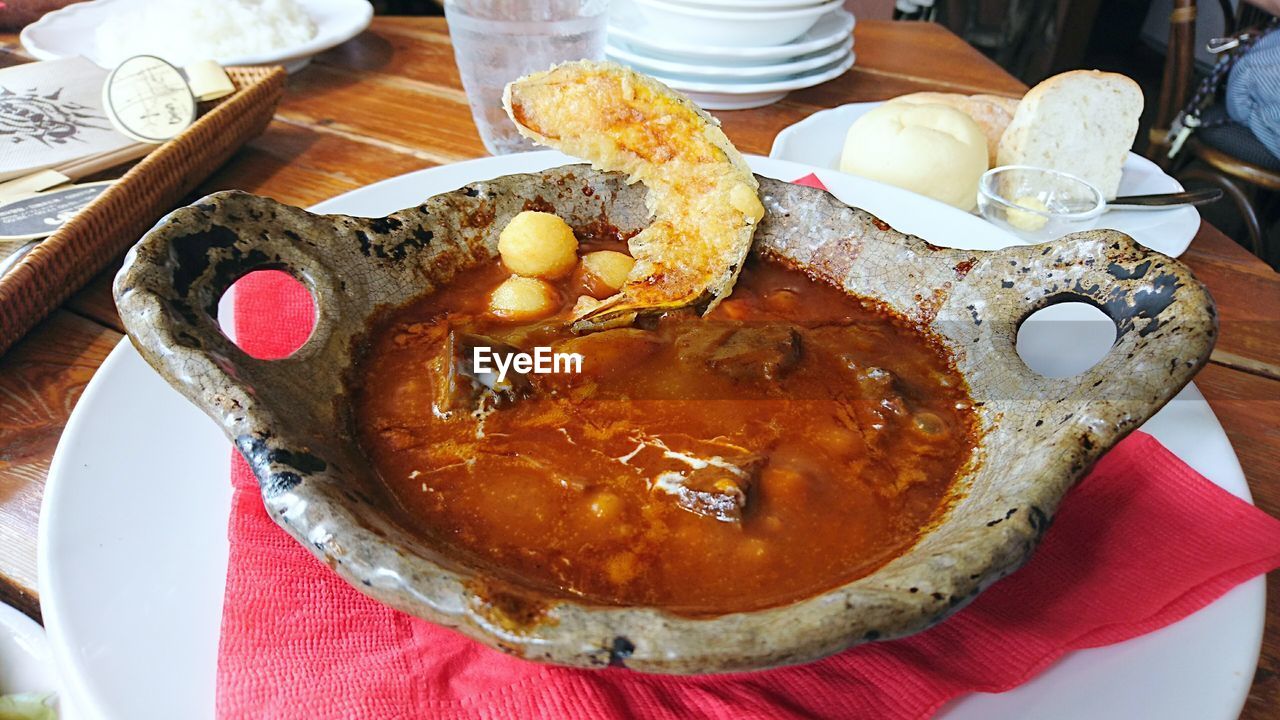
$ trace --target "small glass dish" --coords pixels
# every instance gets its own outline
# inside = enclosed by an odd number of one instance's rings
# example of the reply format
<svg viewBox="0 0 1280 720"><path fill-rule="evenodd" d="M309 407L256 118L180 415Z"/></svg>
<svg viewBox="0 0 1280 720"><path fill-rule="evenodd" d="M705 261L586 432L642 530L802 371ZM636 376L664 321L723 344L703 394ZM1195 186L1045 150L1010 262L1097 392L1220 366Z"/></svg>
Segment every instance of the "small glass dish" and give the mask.
<svg viewBox="0 0 1280 720"><path fill-rule="evenodd" d="M1069 233L1092 228L1106 208L1106 199L1096 186L1076 176L1055 170L1022 165L1010 165L991 169L981 177L978 190L978 206L982 217L1028 241L1040 242L1057 238Z"/></svg>

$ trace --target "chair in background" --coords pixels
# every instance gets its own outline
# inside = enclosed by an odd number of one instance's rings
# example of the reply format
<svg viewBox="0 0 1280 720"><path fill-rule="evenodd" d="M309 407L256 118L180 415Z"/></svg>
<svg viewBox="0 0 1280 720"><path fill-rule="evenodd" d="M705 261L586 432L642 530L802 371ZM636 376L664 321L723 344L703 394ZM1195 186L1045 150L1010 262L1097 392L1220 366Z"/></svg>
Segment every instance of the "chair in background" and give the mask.
<svg viewBox="0 0 1280 720"><path fill-rule="evenodd" d="M892 19L897 20L934 22L937 17L937 3L933 0L896 0Z"/></svg>
<svg viewBox="0 0 1280 720"><path fill-rule="evenodd" d="M1031 85L1048 76L1058 65L1075 66L1074 56L1081 54L1100 0L896 0L893 17L897 20L927 20L943 24L1016 77Z"/></svg>
<svg viewBox="0 0 1280 720"><path fill-rule="evenodd" d="M1170 20L1170 36L1156 118L1149 137L1148 157L1180 179L1208 183L1222 188L1235 206L1243 222L1251 252L1266 260L1261 217L1276 207L1280 184L1280 160L1270 153L1246 127L1232 123L1218 124L1225 120L1225 108L1214 104L1202 116L1205 126L1193 133L1175 160L1169 160L1167 137L1171 123L1188 102L1196 79L1194 69L1196 0L1175 0ZM1227 0L1218 0L1227 22L1222 34L1230 35L1241 29L1259 24L1269 16L1241 1L1239 11L1233 10Z"/></svg>

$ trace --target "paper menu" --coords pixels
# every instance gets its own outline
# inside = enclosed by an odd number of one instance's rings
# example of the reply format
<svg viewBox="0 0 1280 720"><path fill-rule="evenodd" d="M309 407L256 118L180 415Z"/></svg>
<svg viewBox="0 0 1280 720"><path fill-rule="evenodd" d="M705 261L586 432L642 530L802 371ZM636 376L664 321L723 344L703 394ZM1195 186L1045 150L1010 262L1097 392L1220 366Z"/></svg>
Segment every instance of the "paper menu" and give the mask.
<svg viewBox="0 0 1280 720"><path fill-rule="evenodd" d="M0 181L59 166L91 155L123 149L136 143L114 129L103 110L102 91L108 72L86 59L78 57L13 66L0 70Z"/></svg>

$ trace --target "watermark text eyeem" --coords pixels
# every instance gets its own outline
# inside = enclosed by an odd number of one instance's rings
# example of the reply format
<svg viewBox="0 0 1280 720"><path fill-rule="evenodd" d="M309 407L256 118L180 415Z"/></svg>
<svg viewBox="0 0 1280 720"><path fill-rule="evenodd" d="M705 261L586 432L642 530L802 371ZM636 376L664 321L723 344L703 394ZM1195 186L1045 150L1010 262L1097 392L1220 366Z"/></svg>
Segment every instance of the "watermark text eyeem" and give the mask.
<svg viewBox="0 0 1280 720"><path fill-rule="evenodd" d="M497 373L498 382L504 381L508 372L513 371L520 374L550 374L581 373L583 356L578 353L568 353L554 352L550 347L540 346L534 348L532 353L523 352L509 353L494 352L492 348L485 346L475 346L473 350L472 366L476 373Z"/></svg>

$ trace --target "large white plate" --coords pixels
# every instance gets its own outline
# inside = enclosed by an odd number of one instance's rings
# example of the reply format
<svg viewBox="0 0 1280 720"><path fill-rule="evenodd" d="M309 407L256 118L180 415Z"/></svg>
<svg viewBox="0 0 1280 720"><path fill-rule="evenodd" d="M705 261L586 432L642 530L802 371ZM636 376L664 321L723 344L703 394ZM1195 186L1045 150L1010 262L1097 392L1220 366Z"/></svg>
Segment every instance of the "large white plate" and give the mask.
<svg viewBox="0 0 1280 720"><path fill-rule="evenodd" d="M25 50L39 61L82 55L100 65L109 66L99 54L94 30L106 17L156 0L95 0L91 2L77 3L47 14L21 31L20 40ZM317 35L306 42L261 55L213 59L225 66L268 65L282 64L290 74L306 66L314 55L345 42L364 30L371 23L373 8L367 0L298 0L317 27Z"/></svg>
<svg viewBox="0 0 1280 720"><path fill-rule="evenodd" d="M827 168L836 168L848 129L857 118L883 102L849 104L818 112L782 130L775 138L770 157ZM1200 227L1200 215L1194 207L1183 206L1171 209L1155 211L1112 211L1103 215L1097 227L1112 228L1125 232L1144 245L1173 257L1182 255ZM1150 160L1130 152L1123 168L1119 195L1132 195L1177 192L1183 189L1179 182L1166 174Z"/></svg>
<svg viewBox="0 0 1280 720"><path fill-rule="evenodd" d="M91 717L130 720L212 718L217 648L227 554L229 445L213 423L177 394L144 363L126 339L113 351L87 388L63 433L46 486L40 522L39 571L44 617L65 689ZM1005 718L1234 718L1242 707L1259 654L1265 599L1265 580L1256 577L1180 623L1122 644L1075 653L1015 691L999 695L971 695L952 704L942 714L950 720ZM906 192L838 173L818 171L836 195L933 242L990 250L1013 241L978 218ZM558 165L569 160L558 153L542 152L478 160L421 171L363 188L316 206L319 211L375 216L418 204L423 198L475 180ZM1238 496L1249 499L1248 487L1226 437L1201 395L1191 386L1144 427L1196 469ZM763 175L793 180L814 169L793 163L752 156L751 165ZM1038 353L1032 367L1055 373L1046 363L1071 362L1067 353ZM1087 323L1065 322L1056 334L1070 346L1090 345L1060 336L1082 330ZM1065 304L1059 319L1076 319Z"/></svg>

